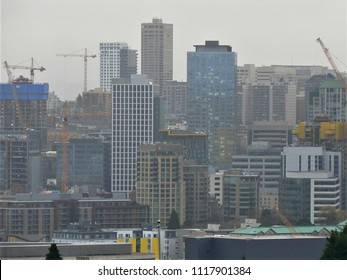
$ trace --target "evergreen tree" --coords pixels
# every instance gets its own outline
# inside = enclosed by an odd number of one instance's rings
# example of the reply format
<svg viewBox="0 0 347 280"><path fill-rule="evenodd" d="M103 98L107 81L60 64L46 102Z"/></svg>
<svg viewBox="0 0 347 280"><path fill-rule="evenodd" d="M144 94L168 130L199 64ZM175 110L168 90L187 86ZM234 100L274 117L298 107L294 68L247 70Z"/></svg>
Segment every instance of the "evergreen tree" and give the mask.
<svg viewBox="0 0 347 280"><path fill-rule="evenodd" d="M327 238L327 243L326 241L325 249L321 258L323 260L347 260L347 224L341 232L336 231L332 231L330 237Z"/></svg>
<svg viewBox="0 0 347 280"><path fill-rule="evenodd" d="M47 254L46 255L46 260L61 260L63 259L60 255L59 251L56 244L52 243L49 249L49 253Z"/></svg>
<svg viewBox="0 0 347 280"><path fill-rule="evenodd" d="M173 209L170 215L170 218L168 226L168 229L178 229L180 228L180 224L178 215L176 211L174 210Z"/></svg>

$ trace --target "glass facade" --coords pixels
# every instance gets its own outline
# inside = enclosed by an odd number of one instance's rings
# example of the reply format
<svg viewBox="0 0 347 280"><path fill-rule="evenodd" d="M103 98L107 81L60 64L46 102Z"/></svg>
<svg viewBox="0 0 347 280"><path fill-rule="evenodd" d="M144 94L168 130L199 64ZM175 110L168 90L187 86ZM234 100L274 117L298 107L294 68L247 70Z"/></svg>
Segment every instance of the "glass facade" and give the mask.
<svg viewBox="0 0 347 280"><path fill-rule="evenodd" d="M188 123L189 129L195 132L203 132L209 134L209 160L211 164L213 152L212 143L213 135L216 129L232 127L234 110L233 103L233 96L236 91L237 69L237 60L236 53L232 52L231 47L219 45L218 41L206 41L205 46L196 46L196 52L188 52L187 61L187 105Z"/></svg>
<svg viewBox="0 0 347 280"><path fill-rule="evenodd" d="M104 143L99 139L89 138L91 139L70 139L68 146L68 185L71 186L94 185L102 187L104 182ZM58 185L60 185L60 181L62 177L63 168L62 167L62 145L60 142L57 146L57 171Z"/></svg>

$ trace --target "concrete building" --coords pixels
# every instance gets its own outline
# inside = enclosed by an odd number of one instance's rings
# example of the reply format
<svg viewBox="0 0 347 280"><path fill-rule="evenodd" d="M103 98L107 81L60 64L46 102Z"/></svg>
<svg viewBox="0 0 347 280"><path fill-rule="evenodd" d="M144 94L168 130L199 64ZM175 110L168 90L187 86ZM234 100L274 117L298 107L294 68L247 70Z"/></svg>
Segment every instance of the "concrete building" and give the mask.
<svg viewBox="0 0 347 280"><path fill-rule="evenodd" d="M232 220L240 221L240 220L248 218L258 218L259 200L259 175L257 174L237 171L232 171L225 173L223 177L223 212L225 221Z"/></svg>
<svg viewBox="0 0 347 280"><path fill-rule="evenodd" d="M192 133L185 131L179 131L173 130L167 129L169 130L161 130L160 135L159 142L165 142L173 144L178 144L182 145L184 158L185 160L194 161L198 165L207 165L208 161L207 154L207 147L208 135L204 133Z"/></svg>
<svg viewBox="0 0 347 280"><path fill-rule="evenodd" d="M105 147L107 145L101 137L80 137L78 138L70 139L67 147L68 179L68 186L84 186L82 185L96 186L102 188L106 178L103 176L110 176L110 172L104 164L106 158L110 160ZM62 185L63 172L63 147L62 143L56 143L57 155L57 163L56 176L58 186Z"/></svg>
<svg viewBox="0 0 347 280"><path fill-rule="evenodd" d="M260 122L254 122L249 128L249 135L248 139L249 143L258 141L262 141L269 142L273 148L277 149L278 148L282 149L283 147L288 146L292 144L292 130L294 127L287 122L283 122L271 121L269 122L264 121Z"/></svg>
<svg viewBox="0 0 347 280"><path fill-rule="evenodd" d="M325 75L316 75L312 76L306 83L305 86L305 119L300 121L306 121L312 123L314 120L315 116L319 116L320 114L319 98L320 86L324 81L330 80L334 80L335 78L333 75L329 74Z"/></svg>
<svg viewBox="0 0 347 280"><path fill-rule="evenodd" d="M256 68L254 64L246 64L243 66L237 66L237 85L250 84L255 84L257 81L257 75Z"/></svg>
<svg viewBox="0 0 347 280"><path fill-rule="evenodd" d="M183 170L184 164L181 145L173 144L158 143L139 146L137 160L137 169L136 200L138 204L145 205L149 205L150 209L150 222L154 227L160 219L161 225L166 228L169 222L171 213L174 209L178 215L180 224L184 224L185 220L186 202L185 198L186 192L186 185L184 181Z"/></svg>
<svg viewBox="0 0 347 280"><path fill-rule="evenodd" d="M233 125L234 105L233 98L237 91L236 85L237 73L236 64L237 66L237 55L232 50L231 46L225 45L220 45L218 41L206 41L204 45L195 45L195 52L187 52L187 84L188 126L190 131L197 132L203 132L209 134L208 151L209 165L216 166L216 163L213 158L217 151L213 141L214 135L218 130L231 129ZM218 150L223 150L221 146Z"/></svg>
<svg viewBox="0 0 347 280"><path fill-rule="evenodd" d="M233 156L232 165L232 169L238 169L249 172L256 173L260 174L260 184L261 188L273 188L277 189L281 175L281 149L274 149L269 142L256 141L249 145L247 150L247 154L243 155L237 155Z"/></svg>
<svg viewBox="0 0 347 280"><path fill-rule="evenodd" d="M298 145L303 146L312 146L310 147L319 146L323 147L329 151L341 152L342 164L341 171L342 169L342 179L341 184L342 188L341 193L342 194L341 205L343 210L347 210L347 193L346 176L347 156L346 152L347 146L347 122L328 122L326 118L322 118L320 122L316 117L316 121L313 123L306 123L302 122L298 124L297 128L293 130L293 134L297 137L298 141Z"/></svg>
<svg viewBox="0 0 347 280"><path fill-rule="evenodd" d="M187 106L187 86L186 82L170 81L164 81L162 90L161 97L164 103L165 109L165 127L181 122L186 120Z"/></svg>
<svg viewBox="0 0 347 280"><path fill-rule="evenodd" d="M52 193L50 194L25 194L17 195L15 199L4 199L0 200L0 228L5 230L6 235L24 235L28 236L43 235L50 240L54 231L67 229L70 223L88 220L99 225L101 229L110 228L139 228L144 224L148 224L149 212L148 206L134 203L128 200L103 199L99 198L91 199L83 199L81 194L66 194Z"/></svg>
<svg viewBox="0 0 347 280"><path fill-rule="evenodd" d="M260 210L265 209L272 209L276 206L278 206L278 190L281 173L281 149L275 149L267 142L256 141L249 145L247 150L247 154L233 156L232 163L232 169L239 169L243 171L254 173L260 175L260 191L259 195L260 199L260 205L259 203Z"/></svg>
<svg viewBox="0 0 347 280"><path fill-rule="evenodd" d="M63 104L63 103L60 99L55 93L56 92L50 92L49 94L48 92L47 107L47 114L50 115L60 114L62 110Z"/></svg>
<svg viewBox="0 0 347 280"><path fill-rule="evenodd" d="M342 81L334 80L329 80L323 82L320 86L318 101L318 110L314 105L313 110L314 112L319 111L320 115L324 115L328 117L330 121L335 122L347 122L347 111L346 106L347 94L344 83ZM316 104L315 100L313 104Z"/></svg>
<svg viewBox="0 0 347 280"><path fill-rule="evenodd" d="M193 163L186 162L184 169L184 179L186 186L186 192L185 196L186 204L186 208L185 219L187 223L192 225L197 224L206 224L208 217L208 196L209 182L208 165L197 165Z"/></svg>
<svg viewBox="0 0 347 280"><path fill-rule="evenodd" d="M129 48L127 43L121 42L102 42L99 44L100 56L100 86L104 92L105 91L112 92L112 79L117 78L127 78L129 79L132 74L137 74L137 51Z"/></svg>
<svg viewBox="0 0 347 280"><path fill-rule="evenodd" d="M219 171L209 175L209 179L210 184L209 189L209 195L216 199L218 202L219 206L222 206L223 204L223 177L226 171Z"/></svg>
<svg viewBox="0 0 347 280"><path fill-rule="evenodd" d="M61 230L57 230L53 232L52 241L54 243L111 243L119 241L119 243L129 242L129 238L137 238L142 237L142 228L122 229L119 228L115 229L109 228L105 229L105 228L102 229L100 224L90 222L85 220L78 223L72 223L68 225L67 229Z"/></svg>
<svg viewBox="0 0 347 280"><path fill-rule="evenodd" d="M243 98L242 105L243 103L243 111L242 124L251 124L255 121L285 121L292 125L296 125L296 109L297 87L297 83L292 83L276 82L278 83L262 84L256 84L244 85L241 87Z"/></svg>
<svg viewBox="0 0 347 280"><path fill-rule="evenodd" d="M114 81L112 97L112 186L112 191L118 198L126 198L136 185L136 163L137 149L139 145L153 142L154 120L154 96L158 96L158 87L150 82L145 75L132 75L130 80L116 79Z"/></svg>
<svg viewBox="0 0 347 280"><path fill-rule="evenodd" d="M256 67L255 65L251 64L247 64L243 66L238 66L238 84L252 84L256 83L264 85L279 82L286 82L297 83L299 91L304 91L306 81L315 75L325 75L329 73L328 67L319 66L301 65L276 65Z"/></svg>
<svg viewBox="0 0 347 280"><path fill-rule="evenodd" d="M163 23L162 19L154 18L151 23L141 23L141 73L146 75L153 80L153 83L158 85L162 88L164 81L171 80L173 79L173 24Z"/></svg>
<svg viewBox="0 0 347 280"><path fill-rule="evenodd" d="M325 222L322 216L325 207L332 207L338 210L341 209L342 191L342 165L341 152L333 152L327 151L321 147L285 147L282 153L282 177L279 192L279 208L292 222L300 220L309 220L313 224L321 224Z"/></svg>
<svg viewBox="0 0 347 280"><path fill-rule="evenodd" d="M97 89L86 91L83 95L83 112L88 114L91 113L95 113L102 112L111 114L112 103L111 94L109 91L105 91L100 88L95 88ZM107 116L106 113L105 116Z"/></svg>
<svg viewBox="0 0 347 280"><path fill-rule="evenodd" d="M31 139L27 136L22 134L0 134L0 193L5 194L12 194L30 192L37 192L42 186L44 184L43 179L44 176L43 171L43 158L41 155L40 145L38 139Z"/></svg>
<svg viewBox="0 0 347 280"><path fill-rule="evenodd" d="M179 249L182 245L182 242L179 237L180 230L172 230L152 228L117 228L101 229L100 225L86 221L83 222L70 224L67 230L54 231L52 239L52 243L57 243L59 247L64 244L101 244L99 243L108 244L114 243L121 244L131 244L131 250L133 255L148 255L152 254L155 255L155 259L159 259L159 240L160 242L160 260L175 260L183 258L182 254Z"/></svg>
<svg viewBox="0 0 347 280"><path fill-rule="evenodd" d="M325 218L321 216L323 215L326 207L331 207L339 210L341 198L340 190L341 186L339 178L333 176L331 172L287 172L287 176L281 179L281 185L279 191L279 207L292 222L296 222L300 220L310 221L313 224L325 224Z"/></svg>

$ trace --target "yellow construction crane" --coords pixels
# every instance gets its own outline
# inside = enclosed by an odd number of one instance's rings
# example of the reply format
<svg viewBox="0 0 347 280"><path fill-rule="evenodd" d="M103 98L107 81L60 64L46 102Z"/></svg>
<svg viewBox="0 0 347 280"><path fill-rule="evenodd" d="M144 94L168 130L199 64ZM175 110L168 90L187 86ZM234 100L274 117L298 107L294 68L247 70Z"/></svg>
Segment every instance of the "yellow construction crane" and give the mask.
<svg viewBox="0 0 347 280"><path fill-rule="evenodd" d="M69 141L68 120L70 118L78 118L76 119L84 118L82 119L87 118L93 119L98 118L106 118L111 116L111 112L103 112L87 113L83 113L69 114L68 111L68 106L66 101L64 104L63 116L62 121L62 132L61 136L62 142L62 177L61 192L65 194L68 190L68 169L69 171L68 164L69 164L68 159L68 147Z"/></svg>
<svg viewBox="0 0 347 280"><path fill-rule="evenodd" d="M328 59L330 63L333 68L334 72L336 73L337 79L341 81L343 84L345 89L347 90L347 85L346 81L339 70L333 59L330 54L329 49L328 49L320 38L317 38L317 42L319 43Z"/></svg>
<svg viewBox="0 0 347 280"><path fill-rule="evenodd" d="M68 54L57 54L57 56L70 57L83 57L84 59L84 86L83 93L86 93L87 91L87 58L89 57L94 58L97 56L95 55L88 55L86 47L84 50L84 54L78 54L74 53ZM78 52L81 50L77 51Z"/></svg>
<svg viewBox="0 0 347 280"><path fill-rule="evenodd" d="M274 209L280 218L284 225L286 225L291 233L291 234L295 234L297 233L294 227L293 226L285 216L276 205L274 208Z"/></svg>

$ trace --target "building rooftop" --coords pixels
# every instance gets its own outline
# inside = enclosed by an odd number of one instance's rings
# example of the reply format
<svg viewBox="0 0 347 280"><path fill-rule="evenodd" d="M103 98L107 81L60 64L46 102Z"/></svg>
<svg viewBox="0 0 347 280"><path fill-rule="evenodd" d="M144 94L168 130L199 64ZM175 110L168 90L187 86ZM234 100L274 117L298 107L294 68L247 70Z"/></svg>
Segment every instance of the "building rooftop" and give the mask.
<svg viewBox="0 0 347 280"><path fill-rule="evenodd" d="M293 234L289 227L283 226L273 226L269 227L251 227L243 229L238 229L229 233L232 235L248 235L246 236L253 235L294 235ZM296 233L295 235L325 235L329 234L332 230L341 231L344 226L347 225L347 220L340 223L335 226L297 226L293 227Z"/></svg>
<svg viewBox="0 0 347 280"><path fill-rule="evenodd" d="M343 82L339 80L327 80L323 82L320 86L320 88L334 88L336 89L340 88L344 88L345 87Z"/></svg>

